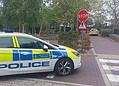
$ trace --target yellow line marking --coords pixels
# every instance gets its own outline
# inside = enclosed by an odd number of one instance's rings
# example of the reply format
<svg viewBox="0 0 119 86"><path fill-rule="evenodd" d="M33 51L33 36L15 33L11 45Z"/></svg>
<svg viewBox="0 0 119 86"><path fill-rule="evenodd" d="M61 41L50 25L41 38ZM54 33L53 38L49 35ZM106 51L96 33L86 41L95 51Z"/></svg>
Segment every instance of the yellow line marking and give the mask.
<svg viewBox="0 0 119 86"><path fill-rule="evenodd" d="M17 47L15 43L15 40L13 35L12 39L14 47Z"/></svg>
<svg viewBox="0 0 119 86"><path fill-rule="evenodd" d="M20 46L16 36L15 37L16 42L18 49Z"/></svg>

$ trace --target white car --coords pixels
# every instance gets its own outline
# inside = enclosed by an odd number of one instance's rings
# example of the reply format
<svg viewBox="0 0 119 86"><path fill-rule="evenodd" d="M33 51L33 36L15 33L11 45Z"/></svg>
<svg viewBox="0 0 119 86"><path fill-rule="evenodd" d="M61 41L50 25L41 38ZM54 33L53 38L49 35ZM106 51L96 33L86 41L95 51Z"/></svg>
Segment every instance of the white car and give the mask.
<svg viewBox="0 0 119 86"><path fill-rule="evenodd" d="M0 76L6 75L19 74L29 73L42 72L47 72L54 71L56 74L61 75L67 75L71 74L74 69L80 68L81 64L81 54L75 50L67 47L66 46L56 45L51 44L44 41L38 38L34 37L31 35L20 33L1 33L0 36Z"/></svg>
<svg viewBox="0 0 119 86"><path fill-rule="evenodd" d="M99 35L99 31L98 30L93 28L93 29L90 30L89 33L90 36L98 36Z"/></svg>

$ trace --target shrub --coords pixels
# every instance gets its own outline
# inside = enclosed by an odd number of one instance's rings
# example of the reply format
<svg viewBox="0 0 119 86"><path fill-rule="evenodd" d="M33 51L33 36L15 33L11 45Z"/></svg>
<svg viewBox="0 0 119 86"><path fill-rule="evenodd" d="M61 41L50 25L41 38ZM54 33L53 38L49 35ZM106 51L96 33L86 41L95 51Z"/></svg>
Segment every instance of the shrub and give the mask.
<svg viewBox="0 0 119 86"><path fill-rule="evenodd" d="M80 38L78 40L78 44L81 44L79 45L81 49L81 53L82 51L84 54L85 51L90 49L91 47L90 48L91 43L89 34L85 34L87 33L83 34L82 38L80 33Z"/></svg>
<svg viewBox="0 0 119 86"><path fill-rule="evenodd" d="M84 34L83 39L81 38L81 34L80 34L76 32L68 32L64 33L61 33L59 36L59 44L65 45L66 46L71 47L75 49L77 49L82 52L86 51L84 50L89 50L90 46L90 39L88 34Z"/></svg>
<svg viewBox="0 0 119 86"><path fill-rule="evenodd" d="M78 33L74 32L62 32L64 33L60 33L59 36L59 42L58 40L59 44L60 44L70 47L75 48L76 50L77 45Z"/></svg>
<svg viewBox="0 0 119 86"><path fill-rule="evenodd" d="M119 34L119 29L114 29L114 33L117 34Z"/></svg>
<svg viewBox="0 0 119 86"><path fill-rule="evenodd" d="M101 29L100 32L103 37L108 37L110 33L111 35L113 31L112 29L111 29Z"/></svg>

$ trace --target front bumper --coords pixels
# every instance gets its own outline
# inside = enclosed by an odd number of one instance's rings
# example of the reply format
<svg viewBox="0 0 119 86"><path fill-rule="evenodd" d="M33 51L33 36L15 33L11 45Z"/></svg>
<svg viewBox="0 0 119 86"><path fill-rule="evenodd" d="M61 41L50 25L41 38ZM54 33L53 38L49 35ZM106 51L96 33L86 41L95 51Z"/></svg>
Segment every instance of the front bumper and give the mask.
<svg viewBox="0 0 119 86"><path fill-rule="evenodd" d="M80 59L74 60L74 69L77 69L81 67L81 56Z"/></svg>

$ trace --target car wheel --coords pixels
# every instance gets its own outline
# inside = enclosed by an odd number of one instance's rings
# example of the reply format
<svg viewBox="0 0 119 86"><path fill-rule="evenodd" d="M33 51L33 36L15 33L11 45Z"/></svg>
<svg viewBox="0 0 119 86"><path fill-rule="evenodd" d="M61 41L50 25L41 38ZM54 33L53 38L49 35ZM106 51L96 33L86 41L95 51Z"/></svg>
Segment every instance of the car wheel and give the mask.
<svg viewBox="0 0 119 86"><path fill-rule="evenodd" d="M65 76L71 74L74 68L73 63L70 59L61 59L56 63L55 68L55 70L54 70L57 75Z"/></svg>

